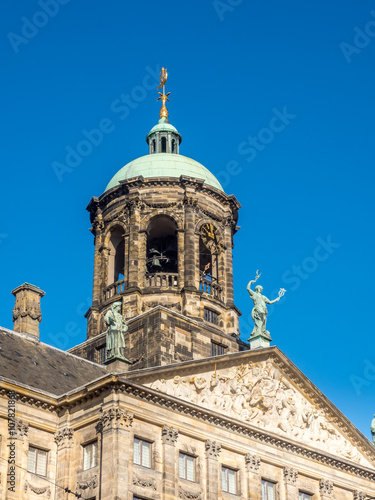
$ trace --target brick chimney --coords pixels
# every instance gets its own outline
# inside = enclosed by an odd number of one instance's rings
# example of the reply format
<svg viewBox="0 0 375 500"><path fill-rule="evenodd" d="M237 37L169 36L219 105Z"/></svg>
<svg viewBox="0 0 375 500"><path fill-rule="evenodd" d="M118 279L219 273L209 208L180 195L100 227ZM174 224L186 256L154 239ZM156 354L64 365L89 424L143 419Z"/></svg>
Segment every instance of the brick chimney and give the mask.
<svg viewBox="0 0 375 500"><path fill-rule="evenodd" d="M40 299L46 294L41 289L28 283L24 283L12 291L12 293L15 297L15 306L13 310L13 320L14 324L13 331L20 333L26 333L34 336L39 340L39 323L41 322L42 316L40 306Z"/></svg>

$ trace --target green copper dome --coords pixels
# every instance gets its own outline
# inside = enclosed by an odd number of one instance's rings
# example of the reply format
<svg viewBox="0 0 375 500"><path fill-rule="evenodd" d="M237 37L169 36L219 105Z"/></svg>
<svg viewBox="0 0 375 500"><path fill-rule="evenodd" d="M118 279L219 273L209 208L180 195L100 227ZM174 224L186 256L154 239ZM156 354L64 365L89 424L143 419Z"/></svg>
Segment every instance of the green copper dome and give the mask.
<svg viewBox="0 0 375 500"><path fill-rule="evenodd" d="M111 180L104 191L106 191L119 185L120 181L129 179L134 177L141 176L145 178L158 177L173 177L178 178L183 175L195 178L204 179L206 184L219 190L224 191L216 177L205 167L193 159L178 154L166 153L160 153L156 154L150 154L136 159L132 161L119 170Z"/></svg>

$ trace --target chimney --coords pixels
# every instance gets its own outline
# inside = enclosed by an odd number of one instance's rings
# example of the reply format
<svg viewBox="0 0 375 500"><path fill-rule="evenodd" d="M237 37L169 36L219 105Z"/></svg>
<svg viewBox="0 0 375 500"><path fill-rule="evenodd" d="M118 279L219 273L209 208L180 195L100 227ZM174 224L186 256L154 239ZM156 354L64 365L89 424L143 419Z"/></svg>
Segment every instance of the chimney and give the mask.
<svg viewBox="0 0 375 500"><path fill-rule="evenodd" d="M13 320L14 324L13 331L20 333L24 333L32 335L39 340L39 323L41 322L42 316L40 306L40 299L46 294L41 289L28 283L24 283L12 291L12 293L15 297L15 306L13 310Z"/></svg>

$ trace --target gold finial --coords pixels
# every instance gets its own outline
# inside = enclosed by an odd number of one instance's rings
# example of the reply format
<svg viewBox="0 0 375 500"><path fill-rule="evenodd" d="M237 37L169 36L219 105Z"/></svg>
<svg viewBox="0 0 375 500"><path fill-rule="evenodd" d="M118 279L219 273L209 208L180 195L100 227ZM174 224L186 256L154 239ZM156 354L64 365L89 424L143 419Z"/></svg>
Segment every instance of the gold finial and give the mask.
<svg viewBox="0 0 375 500"><path fill-rule="evenodd" d="M169 102L168 96L170 95L170 91L166 95L165 93L165 86L168 76L167 69L163 67L161 70L159 78L160 78L160 82L158 86L157 85L157 89L162 88L163 88L163 93L159 92L159 96L160 96L157 100L161 100L162 102L162 106L160 110L159 117L168 119L169 114L165 104L167 100Z"/></svg>

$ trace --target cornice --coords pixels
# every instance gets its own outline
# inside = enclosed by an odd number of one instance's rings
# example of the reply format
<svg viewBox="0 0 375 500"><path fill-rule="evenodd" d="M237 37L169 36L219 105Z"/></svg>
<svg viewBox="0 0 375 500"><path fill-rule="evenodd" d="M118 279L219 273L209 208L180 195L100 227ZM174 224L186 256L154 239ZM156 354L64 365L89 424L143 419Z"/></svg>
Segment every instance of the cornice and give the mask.
<svg viewBox="0 0 375 500"><path fill-rule="evenodd" d="M368 480L375 481L375 469L369 469L325 453L301 444L292 440L288 440L277 435L249 425L237 420L200 407L191 403L183 402L179 399L165 395L144 386L126 380L119 387L119 391L151 403L192 417L224 429L241 434L254 440L297 455L320 462L321 463L342 471L351 473Z"/></svg>

